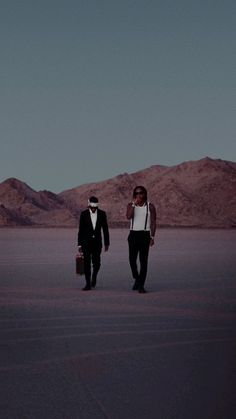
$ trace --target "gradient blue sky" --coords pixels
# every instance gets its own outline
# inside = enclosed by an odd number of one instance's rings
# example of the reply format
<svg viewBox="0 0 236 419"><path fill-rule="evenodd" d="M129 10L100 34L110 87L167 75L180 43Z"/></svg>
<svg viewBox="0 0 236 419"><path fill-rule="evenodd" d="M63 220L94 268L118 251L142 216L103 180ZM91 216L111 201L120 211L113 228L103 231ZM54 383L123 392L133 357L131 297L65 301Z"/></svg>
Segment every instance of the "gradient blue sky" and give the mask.
<svg viewBox="0 0 236 419"><path fill-rule="evenodd" d="M189 160L196 160L206 156L236 161L236 24L236 0L36 0L2 0L0 14L0 113L1 117L0 130L1 151L0 156L0 182L9 177L17 177L37 190L46 189L57 192L89 182L103 180L124 172L132 172L154 164L173 165Z"/></svg>

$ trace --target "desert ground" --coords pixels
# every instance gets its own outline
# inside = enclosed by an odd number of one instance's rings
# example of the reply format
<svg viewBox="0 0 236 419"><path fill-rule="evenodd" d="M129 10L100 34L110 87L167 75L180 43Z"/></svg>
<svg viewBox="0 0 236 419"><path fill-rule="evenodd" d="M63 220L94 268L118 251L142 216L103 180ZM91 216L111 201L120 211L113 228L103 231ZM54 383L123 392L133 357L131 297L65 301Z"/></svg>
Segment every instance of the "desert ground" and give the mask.
<svg viewBox="0 0 236 419"><path fill-rule="evenodd" d="M96 289L88 292L83 292L84 278L75 274L76 229L34 229L14 228L0 230L0 284L1 288L0 307L1 346L0 367L1 386L0 401L0 418L5 419L122 419L232 419L236 417L235 391L236 375L235 361L236 343L235 321L236 317L236 230L158 229L155 245L150 251L148 277L146 283L147 295L132 291L132 281L128 261L127 230L111 230L111 245L108 252L102 254L102 264Z"/></svg>

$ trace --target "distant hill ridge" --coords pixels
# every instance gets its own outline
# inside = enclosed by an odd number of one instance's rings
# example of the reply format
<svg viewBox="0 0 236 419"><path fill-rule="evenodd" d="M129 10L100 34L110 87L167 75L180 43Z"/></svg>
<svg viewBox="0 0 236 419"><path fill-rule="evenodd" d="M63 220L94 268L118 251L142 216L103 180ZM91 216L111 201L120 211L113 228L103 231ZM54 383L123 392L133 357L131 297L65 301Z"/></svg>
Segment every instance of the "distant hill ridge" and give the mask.
<svg viewBox="0 0 236 419"><path fill-rule="evenodd" d="M157 209L158 225L172 227L229 228L236 227L236 163L219 159L213 159L206 157L197 161L189 161L171 167L167 166L155 165L131 174L125 173L101 182L85 184L56 194L49 191L35 191L25 183L15 178L9 178L0 184L0 227L19 226L69 227L78 226L79 213L87 206L87 200L90 195L97 195L102 209L106 210L110 225L114 227L128 226L125 215L127 202L131 199L133 188L137 185L143 185L147 188L149 200L154 203Z"/></svg>

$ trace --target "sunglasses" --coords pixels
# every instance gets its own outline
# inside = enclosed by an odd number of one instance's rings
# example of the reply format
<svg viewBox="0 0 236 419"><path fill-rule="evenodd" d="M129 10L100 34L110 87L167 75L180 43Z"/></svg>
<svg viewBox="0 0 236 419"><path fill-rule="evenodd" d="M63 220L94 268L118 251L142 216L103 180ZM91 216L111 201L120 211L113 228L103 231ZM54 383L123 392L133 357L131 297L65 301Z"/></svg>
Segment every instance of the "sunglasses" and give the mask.
<svg viewBox="0 0 236 419"><path fill-rule="evenodd" d="M135 197L137 195L143 195L145 194L141 191L138 191L134 193Z"/></svg>

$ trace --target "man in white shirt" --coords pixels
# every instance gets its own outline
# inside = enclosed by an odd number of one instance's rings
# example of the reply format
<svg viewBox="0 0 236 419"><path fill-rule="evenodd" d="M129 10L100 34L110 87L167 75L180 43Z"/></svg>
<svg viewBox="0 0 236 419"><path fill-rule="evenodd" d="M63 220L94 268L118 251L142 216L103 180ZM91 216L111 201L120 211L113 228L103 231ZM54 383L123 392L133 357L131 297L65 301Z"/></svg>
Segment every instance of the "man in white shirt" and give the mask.
<svg viewBox="0 0 236 419"><path fill-rule="evenodd" d="M130 231L128 239L129 247L129 259L132 275L135 281L133 286L133 290L137 290L141 293L145 293L144 283L145 283L147 272L149 248L154 245L154 239L156 228L156 210L154 205L147 200L147 190L142 186L138 186L134 188L133 195L133 201L128 204L126 216L130 221ZM138 255L139 257L140 265L140 269L138 269L137 262Z"/></svg>
<svg viewBox="0 0 236 419"><path fill-rule="evenodd" d="M98 201L97 197L91 196L88 201L88 208L80 214L80 219L78 237L78 243L79 251L82 251L84 256L84 270L85 272L86 286L82 289L86 291L96 287L97 275L101 265L102 237L101 230L103 230L104 248L107 252L110 243L109 238L109 233L106 213L98 208ZM93 268L92 275L92 279L91 276L91 262Z"/></svg>

